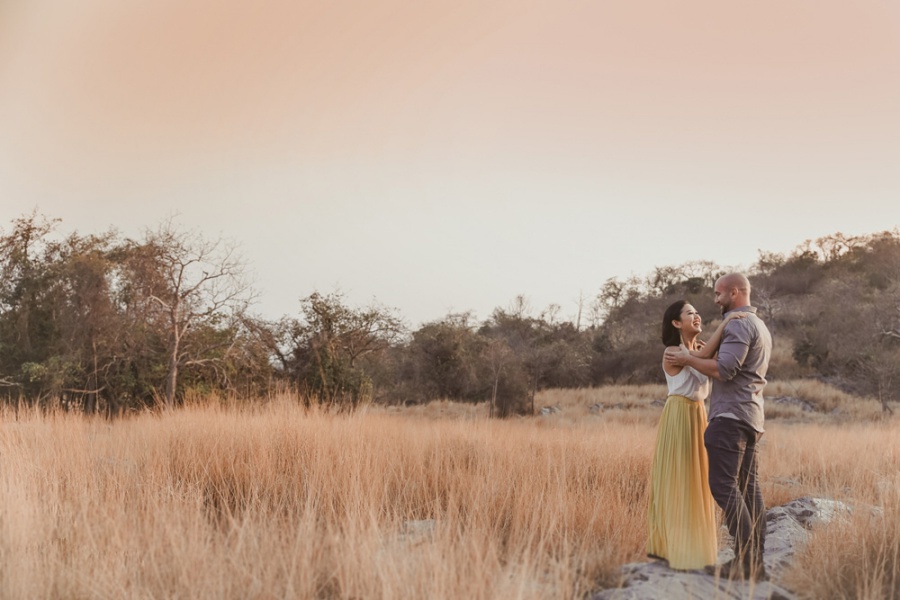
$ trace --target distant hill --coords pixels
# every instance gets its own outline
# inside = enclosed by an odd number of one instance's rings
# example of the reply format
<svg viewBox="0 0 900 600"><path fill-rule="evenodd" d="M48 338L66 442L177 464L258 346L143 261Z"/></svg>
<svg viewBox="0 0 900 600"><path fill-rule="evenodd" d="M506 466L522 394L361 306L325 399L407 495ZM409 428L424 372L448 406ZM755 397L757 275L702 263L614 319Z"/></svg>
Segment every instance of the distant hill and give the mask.
<svg viewBox="0 0 900 600"><path fill-rule="evenodd" d="M886 406L900 394L900 233L896 230L863 236L849 237L839 233L803 243L789 255L763 252L751 271L752 301L774 335L775 350L769 376L774 379L810 375L826 378L849 391L875 395ZM712 303L712 285L722 269L711 263L693 263L681 266L657 268L644 279L608 280L599 297L607 315L597 332L602 365L599 369L610 381L648 381L658 379L660 317L668 303L683 297L695 305L709 326L714 323L719 308Z"/></svg>

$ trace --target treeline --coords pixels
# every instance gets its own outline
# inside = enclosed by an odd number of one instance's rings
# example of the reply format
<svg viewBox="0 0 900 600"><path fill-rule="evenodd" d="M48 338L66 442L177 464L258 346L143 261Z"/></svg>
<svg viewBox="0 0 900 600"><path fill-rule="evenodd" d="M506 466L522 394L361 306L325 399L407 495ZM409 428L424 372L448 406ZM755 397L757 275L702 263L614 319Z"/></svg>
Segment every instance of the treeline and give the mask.
<svg viewBox="0 0 900 600"><path fill-rule="evenodd" d="M253 400L282 389L295 390L301 399L351 409L366 402L417 403L439 398L490 402L493 415L532 411L537 389L661 381L659 323L665 305L682 296L695 304L708 322L718 312L712 301L712 284L725 269L709 261L656 269L646 276L606 280L595 296L583 302L575 319L561 319L558 305L535 313L522 296L478 322L471 313L450 314L411 330L396 311L379 305L351 306L340 293L314 293L299 302L298 313L271 322L250 313L255 291L244 280L245 267L233 246L165 222L134 240L112 230L100 235L58 234L59 223L34 213L14 220L0 240L0 398L12 403L58 404L68 409L112 413L150 406L179 404L189 394L211 394ZM805 243L789 255L762 253L752 272L755 302L790 359L773 364L772 377L789 376L788 370L807 370L857 391L879 395L886 409L900 387L900 235L896 231L861 237L836 235Z"/></svg>

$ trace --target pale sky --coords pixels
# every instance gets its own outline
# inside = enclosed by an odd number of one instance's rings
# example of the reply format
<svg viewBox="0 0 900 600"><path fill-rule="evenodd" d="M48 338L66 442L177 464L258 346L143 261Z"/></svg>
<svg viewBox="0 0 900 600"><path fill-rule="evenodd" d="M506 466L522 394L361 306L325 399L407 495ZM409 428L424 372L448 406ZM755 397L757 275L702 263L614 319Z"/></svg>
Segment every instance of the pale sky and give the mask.
<svg viewBox="0 0 900 600"><path fill-rule="evenodd" d="M453 311L474 310L479 319L523 293L537 310L556 302L566 317L575 313L578 295L593 296L608 277L646 274L654 267L701 259L738 267L754 263L760 250L787 252L807 239L838 232L862 235L900 226L900 4L889 0L767 0L741 3L718 0L473 1L211 0L0 0L0 227L35 208L62 221L61 231L98 232L114 226L130 237L176 213L181 226L239 243L261 295L256 312L271 318L297 313L301 296L341 288L356 306L373 300L395 308L414 326Z"/></svg>

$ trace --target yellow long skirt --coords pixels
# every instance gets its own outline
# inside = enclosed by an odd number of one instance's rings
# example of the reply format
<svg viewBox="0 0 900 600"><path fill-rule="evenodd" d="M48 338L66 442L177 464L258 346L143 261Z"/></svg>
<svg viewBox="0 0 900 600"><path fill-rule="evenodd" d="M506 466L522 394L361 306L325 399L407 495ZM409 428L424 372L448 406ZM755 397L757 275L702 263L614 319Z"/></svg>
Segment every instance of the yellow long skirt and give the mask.
<svg viewBox="0 0 900 600"><path fill-rule="evenodd" d="M703 439L706 426L706 411L703 403L680 396L669 396L661 416L651 474L648 517L649 529L648 553L667 560L672 569L697 569L716 563L717 545L715 505L708 486L708 459Z"/></svg>

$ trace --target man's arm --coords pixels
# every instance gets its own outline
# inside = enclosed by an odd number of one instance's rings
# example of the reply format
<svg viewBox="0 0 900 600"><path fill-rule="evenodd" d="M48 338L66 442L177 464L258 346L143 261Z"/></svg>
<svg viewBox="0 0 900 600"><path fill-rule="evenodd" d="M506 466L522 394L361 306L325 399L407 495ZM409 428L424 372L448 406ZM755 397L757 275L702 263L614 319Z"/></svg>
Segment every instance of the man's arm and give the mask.
<svg viewBox="0 0 900 600"><path fill-rule="evenodd" d="M738 323L730 323L726 329L720 346L717 358L717 369L719 374L717 378L721 381L729 381L735 377L742 367L749 351L750 339L749 323L742 321Z"/></svg>
<svg viewBox="0 0 900 600"><path fill-rule="evenodd" d="M716 361L718 375L717 379L721 381L729 381L735 377L740 370L743 364L749 349L747 345L740 342L735 342L726 348L725 344L721 344Z"/></svg>
<svg viewBox="0 0 900 600"><path fill-rule="evenodd" d="M719 372L718 363L717 359L711 358L701 358L693 355L683 346L676 349L672 348L667 349L665 353L665 363L680 367L689 366L707 376L718 380L722 379Z"/></svg>
<svg viewBox="0 0 900 600"><path fill-rule="evenodd" d="M699 372L711 378L721 381L728 381L734 378L741 368L749 350L749 336L748 325L743 319L738 321L730 321L723 326L721 342L719 346L717 358L707 359L692 355L684 346L677 348L668 348L665 353L665 363L677 366L690 366Z"/></svg>

